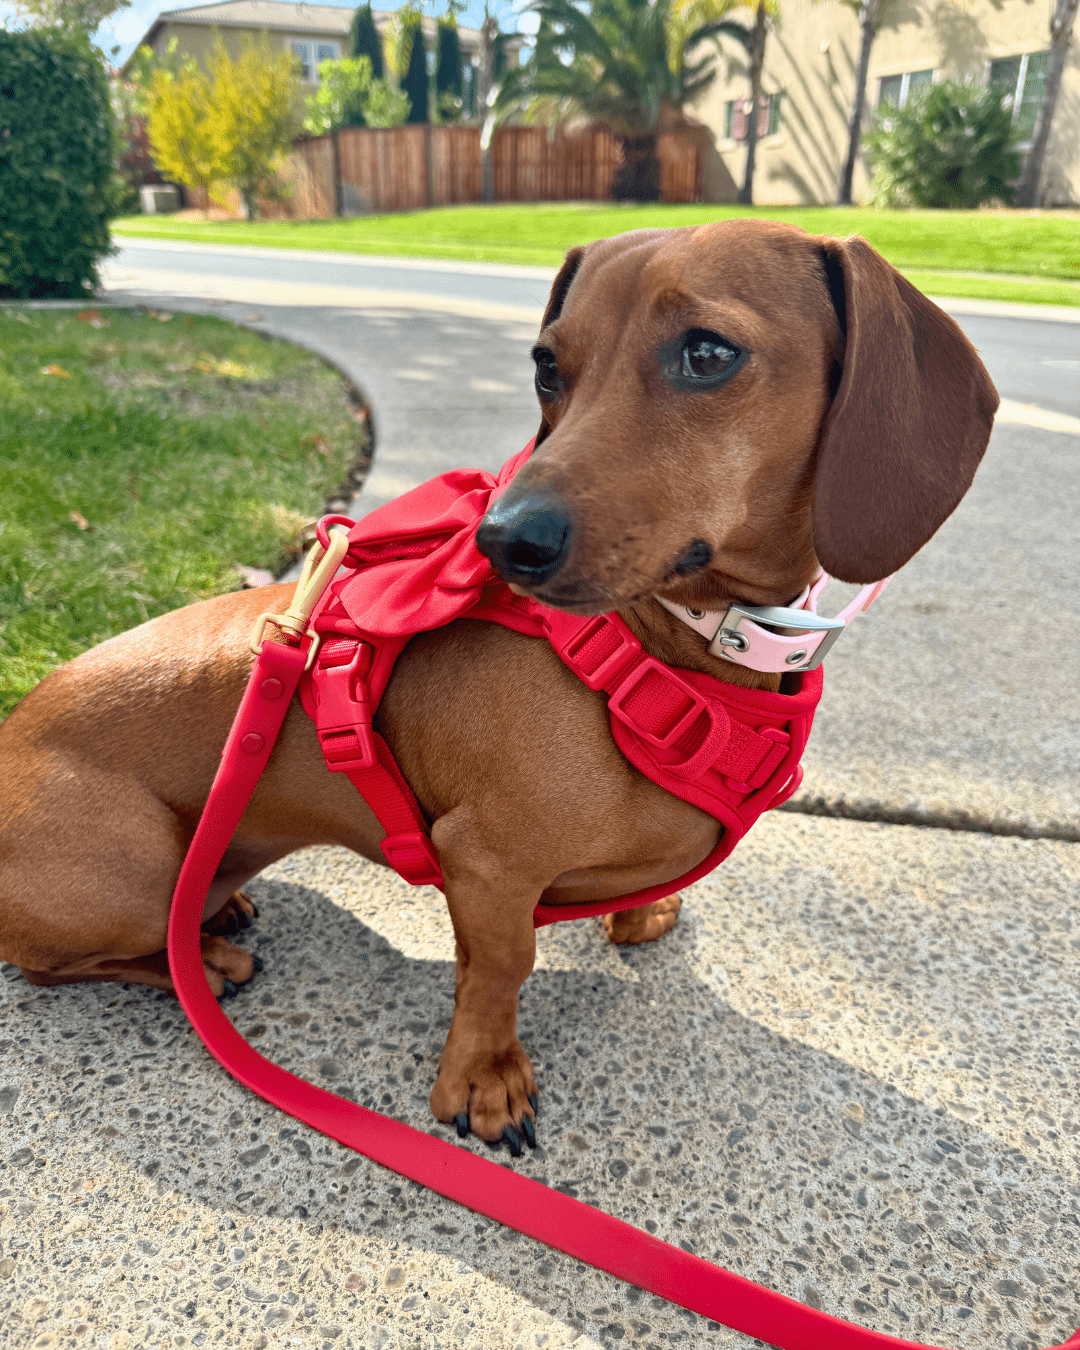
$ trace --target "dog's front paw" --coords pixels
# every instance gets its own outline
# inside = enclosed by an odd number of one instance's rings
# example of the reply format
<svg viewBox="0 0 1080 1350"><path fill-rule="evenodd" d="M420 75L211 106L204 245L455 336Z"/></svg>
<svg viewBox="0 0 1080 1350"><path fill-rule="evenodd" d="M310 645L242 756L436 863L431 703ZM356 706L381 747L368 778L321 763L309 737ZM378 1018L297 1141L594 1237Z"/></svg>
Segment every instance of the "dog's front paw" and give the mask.
<svg viewBox="0 0 1080 1350"><path fill-rule="evenodd" d="M538 1107L538 1093L530 1062L516 1038L510 1048L503 1053L481 1053L468 1056L455 1052L449 1041L443 1055L437 1080L430 1096L430 1105L435 1117L443 1123L453 1123L462 1139L470 1132L494 1145L505 1141L513 1157L521 1156L523 1143L532 1148L536 1145L535 1118Z"/></svg>

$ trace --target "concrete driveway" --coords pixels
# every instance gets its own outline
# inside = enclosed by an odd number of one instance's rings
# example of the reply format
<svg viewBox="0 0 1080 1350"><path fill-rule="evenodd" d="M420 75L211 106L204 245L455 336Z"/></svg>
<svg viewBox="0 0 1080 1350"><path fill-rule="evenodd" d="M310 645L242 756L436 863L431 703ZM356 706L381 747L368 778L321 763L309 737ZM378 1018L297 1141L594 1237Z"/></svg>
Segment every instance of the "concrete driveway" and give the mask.
<svg viewBox="0 0 1080 1350"><path fill-rule="evenodd" d="M595 920L542 929L519 1023L541 1083L540 1149L513 1166L783 1292L869 1326L935 1345L1016 1350L1059 1343L1080 1324L1080 1120L1073 1087L1080 1051L1078 723L1067 699L1076 668L1076 478L1078 325L993 313L960 317L1010 401L973 490L951 521L834 650L797 810L765 818L718 873L686 891L679 926L661 944L628 952L609 947ZM120 985L34 990L9 969L0 983L0 1345L22 1346L298 1346L502 1350L550 1346L745 1347L752 1342L563 1257L410 1184L288 1120L231 1081L207 1058L171 998ZM382 499L453 463L499 464L536 429L527 355L546 288L544 276L375 264L313 274L306 305L295 259L183 256L123 253L105 281L112 298L213 310L312 347L340 363L371 400L378 443L370 496ZM247 938L267 967L230 1007L238 1026L281 1065L435 1133L425 1104L452 1007L452 940L442 899L336 850L315 850L289 858L254 883L263 918Z"/></svg>

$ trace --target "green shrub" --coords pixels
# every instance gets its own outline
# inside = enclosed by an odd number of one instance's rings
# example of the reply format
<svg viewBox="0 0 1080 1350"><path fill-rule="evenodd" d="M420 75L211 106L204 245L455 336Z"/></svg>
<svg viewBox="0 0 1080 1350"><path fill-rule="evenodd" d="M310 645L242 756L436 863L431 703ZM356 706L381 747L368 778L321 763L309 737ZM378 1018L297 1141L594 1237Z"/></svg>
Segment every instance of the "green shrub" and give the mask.
<svg viewBox="0 0 1080 1350"><path fill-rule="evenodd" d="M366 55L355 59L327 60L319 64L319 88L306 102L307 115L303 124L306 130L317 135L352 126L386 127L398 125L404 121L409 111L409 102L404 94L384 80L372 78L371 61Z"/></svg>
<svg viewBox="0 0 1080 1350"><path fill-rule="evenodd" d="M972 209L989 200L1013 201L1013 189L1008 183L1019 175L1020 157L1015 148L1011 109L1003 105L1000 90L954 81L948 81L914 90L903 110L887 104L879 108L862 144L874 173L866 199L874 205Z"/></svg>
<svg viewBox="0 0 1080 1350"><path fill-rule="evenodd" d="M108 220L113 191L113 119L105 70L83 34L40 27L25 31L0 31L0 297L78 297L97 284L97 263L111 251Z"/></svg>

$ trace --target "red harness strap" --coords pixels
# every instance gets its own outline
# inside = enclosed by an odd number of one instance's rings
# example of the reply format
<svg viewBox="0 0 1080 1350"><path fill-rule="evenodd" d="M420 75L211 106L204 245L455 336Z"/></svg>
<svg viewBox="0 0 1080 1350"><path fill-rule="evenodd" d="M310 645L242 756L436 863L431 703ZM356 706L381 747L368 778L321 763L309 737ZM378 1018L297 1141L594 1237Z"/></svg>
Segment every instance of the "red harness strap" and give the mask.
<svg viewBox="0 0 1080 1350"><path fill-rule="evenodd" d="M797 677L802 687L790 696L743 689L696 672L672 669L645 653L629 628L615 614L586 618L568 615L514 595L504 584L495 581L484 587L477 602L455 617L495 621L527 635L548 639L561 660L592 690L607 693L613 735L622 752L646 777L716 817L725 826L715 849L679 879L604 901L568 906L537 905L535 926L630 908L666 896L710 872L727 856L762 812L788 799L801 780L800 760L821 692L821 669ZM409 883L443 886L443 877L425 818L384 739L372 728L380 693L407 638L387 638L356 629L333 598L313 620L314 630L326 635L311 674L301 685L302 702L315 723L329 770L346 774L370 805L388 835L381 845L386 859ZM333 585L347 587L347 576Z"/></svg>

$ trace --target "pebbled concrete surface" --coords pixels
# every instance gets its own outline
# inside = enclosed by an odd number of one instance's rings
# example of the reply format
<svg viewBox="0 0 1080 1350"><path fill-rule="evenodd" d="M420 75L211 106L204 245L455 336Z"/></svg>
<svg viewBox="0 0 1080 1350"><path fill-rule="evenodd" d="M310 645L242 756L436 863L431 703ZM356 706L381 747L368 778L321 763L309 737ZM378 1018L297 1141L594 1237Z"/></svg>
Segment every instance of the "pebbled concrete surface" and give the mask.
<svg viewBox="0 0 1080 1350"><path fill-rule="evenodd" d="M1073 1087L1079 1046L1080 853L1072 845L776 815L765 819L717 875L687 891L681 922L664 942L634 951L610 948L595 920L541 930L537 969L525 986L520 1029L541 1081L540 1147L515 1167L792 1296L874 1327L959 1350L1018 1350L1061 1342L1080 1324L1080 1120ZM202 1052L175 1002L157 992L98 984L34 991L8 969L0 983L0 1343L10 1347L301 1346L391 1350L534 1350L548 1346L736 1349L752 1342L601 1275L405 1182L287 1119L235 1084ZM228 1008L239 1027L277 1063L426 1130L436 1128L425 1106L452 1005L452 939L443 901L339 850L311 850L267 871L253 886L263 917L247 937L267 968Z"/></svg>

